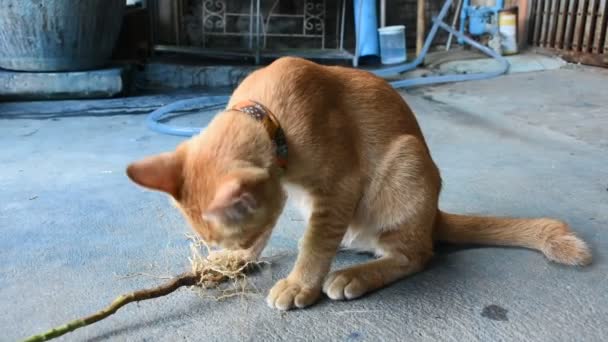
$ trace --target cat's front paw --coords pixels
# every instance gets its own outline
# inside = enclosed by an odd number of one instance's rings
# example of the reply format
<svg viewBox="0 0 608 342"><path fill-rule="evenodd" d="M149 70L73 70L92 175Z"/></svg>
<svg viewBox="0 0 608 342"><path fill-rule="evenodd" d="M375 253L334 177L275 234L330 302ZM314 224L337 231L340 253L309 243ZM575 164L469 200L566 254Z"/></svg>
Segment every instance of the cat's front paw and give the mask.
<svg viewBox="0 0 608 342"><path fill-rule="evenodd" d="M281 310L288 310L294 308L303 308L316 302L320 295L321 291L319 288L311 288L299 281L288 278L278 281L272 288L267 298L267 303L271 308L275 308Z"/></svg>
<svg viewBox="0 0 608 342"><path fill-rule="evenodd" d="M344 270L335 271L329 274L323 285L323 292L330 298L334 300L348 300L357 298L368 292L368 281L358 272L352 269L346 269Z"/></svg>

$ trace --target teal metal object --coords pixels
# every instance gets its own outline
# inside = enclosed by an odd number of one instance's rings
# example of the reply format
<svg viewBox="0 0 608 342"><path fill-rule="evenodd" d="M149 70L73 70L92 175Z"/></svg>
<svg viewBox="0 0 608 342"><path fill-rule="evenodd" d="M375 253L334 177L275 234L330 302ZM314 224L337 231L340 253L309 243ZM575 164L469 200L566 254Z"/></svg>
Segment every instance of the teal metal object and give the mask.
<svg viewBox="0 0 608 342"><path fill-rule="evenodd" d="M474 6L470 4L470 0L463 0L463 5L460 14L460 33L465 35L465 25L468 17L468 33L473 36L478 36L486 33L493 34L497 31L498 25L491 22L497 22L498 12L503 9L504 4L504 0L496 0L494 6ZM458 42L461 44L465 43L463 39L459 37Z"/></svg>

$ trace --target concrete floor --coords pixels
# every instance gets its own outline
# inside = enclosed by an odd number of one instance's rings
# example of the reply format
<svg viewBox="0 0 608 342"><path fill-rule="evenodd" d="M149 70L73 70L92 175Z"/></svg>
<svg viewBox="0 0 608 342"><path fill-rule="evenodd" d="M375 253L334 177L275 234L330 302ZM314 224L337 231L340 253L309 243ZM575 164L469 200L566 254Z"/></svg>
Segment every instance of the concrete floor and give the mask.
<svg viewBox="0 0 608 342"><path fill-rule="evenodd" d="M309 309L282 313L267 308L263 298L273 282L287 274L295 259L297 240L302 231L302 219L290 205L282 217L265 254L273 263L253 278L261 294L217 302L185 289L164 298L127 306L111 318L68 335L65 341L178 341L302 340L345 341L405 340L428 341L604 341L608 339L608 229L608 71L583 67L569 67L554 71L511 75L492 80L414 89L406 95L420 121L445 182L441 205L446 211L521 216L550 216L566 220L592 246L596 262L583 270L548 263L539 253L523 249L484 247L441 247L429 270L353 302L334 302L324 299ZM183 94L88 102L0 103L0 275L1 341L12 341L100 309L119 294L161 282L160 277L175 274L187 268L188 242L183 234L190 231L164 195L143 190L131 184L123 173L127 163L142 156L173 148L181 139L148 131L136 106L152 106L194 94ZM341 267L369 257L342 251L333 267ZM202 124L209 116L191 115L178 121ZM61 113L70 113L70 118L56 117Z"/></svg>

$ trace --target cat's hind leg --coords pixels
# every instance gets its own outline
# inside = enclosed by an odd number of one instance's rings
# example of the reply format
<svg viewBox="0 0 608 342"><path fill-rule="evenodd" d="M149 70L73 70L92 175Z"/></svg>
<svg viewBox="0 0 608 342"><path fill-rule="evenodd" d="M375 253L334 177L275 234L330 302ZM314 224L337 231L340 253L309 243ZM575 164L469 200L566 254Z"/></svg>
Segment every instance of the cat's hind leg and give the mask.
<svg viewBox="0 0 608 342"><path fill-rule="evenodd" d="M425 236L412 236L410 229L405 225L399 229L381 234L377 243L378 248L376 252L380 255L378 259L348 268L332 272L324 281L323 292L330 298L336 300L353 299L383 287L422 270L432 255L433 248L431 235Z"/></svg>
<svg viewBox="0 0 608 342"><path fill-rule="evenodd" d="M433 227L437 212L437 201L440 184L439 174L424 145L418 138L411 136L403 136L394 140L376 169L359 209L364 211L358 216L365 218L367 222L357 222L366 231L361 244L373 246L373 251L380 257L373 261L331 273L324 282L323 290L331 299L352 299L374 290L378 289L423 269L433 253Z"/></svg>

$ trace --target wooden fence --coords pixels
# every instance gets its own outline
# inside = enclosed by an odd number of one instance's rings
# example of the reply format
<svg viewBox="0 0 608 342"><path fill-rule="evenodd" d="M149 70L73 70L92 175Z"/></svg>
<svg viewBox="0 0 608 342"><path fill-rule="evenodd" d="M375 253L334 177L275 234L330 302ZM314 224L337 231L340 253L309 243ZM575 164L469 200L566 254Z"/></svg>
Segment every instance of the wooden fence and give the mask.
<svg viewBox="0 0 608 342"><path fill-rule="evenodd" d="M532 46L557 54L570 61L599 66L608 67L608 0L531 0L529 5L531 9L529 31L530 35L529 42Z"/></svg>

